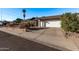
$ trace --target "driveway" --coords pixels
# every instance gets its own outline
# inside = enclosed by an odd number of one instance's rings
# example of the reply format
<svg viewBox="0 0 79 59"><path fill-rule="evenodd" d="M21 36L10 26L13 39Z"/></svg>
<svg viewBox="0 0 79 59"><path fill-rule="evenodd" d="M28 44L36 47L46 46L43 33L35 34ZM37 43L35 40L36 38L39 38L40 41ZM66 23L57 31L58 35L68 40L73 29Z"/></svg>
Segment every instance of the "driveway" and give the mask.
<svg viewBox="0 0 79 59"><path fill-rule="evenodd" d="M0 51L60 51L58 49L52 48L49 47L35 42L22 38L17 36L13 35L0 31Z"/></svg>
<svg viewBox="0 0 79 59"><path fill-rule="evenodd" d="M26 46L31 47L28 50L32 49L31 50L35 50L35 51L38 51L39 50L39 51L41 50L44 51L47 50L48 51L48 50L54 51L55 50L56 51L56 50L63 50L63 51L79 51L78 44L76 44L76 42L73 40L72 39L66 39L61 28L49 28L49 29L44 29L44 30L34 31L34 32L26 32L25 30L22 29L19 29L19 28L2 27L2 28L0 28L0 31L4 32L9 33L9 35L7 35L5 34L5 36L3 36L3 37L1 36L2 38L4 37L4 38L6 38L6 36L9 36L7 37L8 38L7 40L9 40L7 41L8 44L12 45L12 47L14 47L14 48L12 48L13 49L15 48L16 51L16 48L20 48L20 49L22 48L26 50L25 48L26 48ZM40 45L46 46L46 47L51 47L52 49L50 49L49 48L48 49L44 47L40 47L38 46L38 42ZM31 41L31 42L37 42L37 44L35 43L35 44L32 44L32 43L28 42L28 44L27 44L27 41ZM19 38L19 41L17 37L17 35L18 37L23 37L21 39ZM79 42L78 40L76 40L77 41L77 43ZM12 34L12 36L10 34ZM13 35L15 35L14 37ZM24 40L23 38L25 38ZM17 45L19 46L17 47ZM29 44L30 46L28 46ZM6 45L9 46L9 45ZM13 38L11 39L11 38ZM3 42L4 42L5 40ZM9 42L9 41L11 41ZM12 42L10 43L10 42ZM21 45L23 45L21 46ZM15 47L16 46L16 48ZM2 35L2 34L1 34ZM24 47L25 46L25 47ZM21 47L21 48L20 48ZM11 49L11 48L10 49ZM36 49L37 48L37 49Z"/></svg>

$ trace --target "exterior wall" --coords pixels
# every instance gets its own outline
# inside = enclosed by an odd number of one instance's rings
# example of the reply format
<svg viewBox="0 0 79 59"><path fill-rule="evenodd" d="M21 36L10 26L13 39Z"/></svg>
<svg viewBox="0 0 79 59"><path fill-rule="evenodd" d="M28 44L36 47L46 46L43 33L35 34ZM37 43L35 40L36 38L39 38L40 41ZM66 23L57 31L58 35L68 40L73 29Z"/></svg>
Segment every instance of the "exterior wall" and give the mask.
<svg viewBox="0 0 79 59"><path fill-rule="evenodd" d="M46 21L40 21L39 19L38 23L38 27L61 27L61 22L62 21L58 20Z"/></svg>
<svg viewBox="0 0 79 59"><path fill-rule="evenodd" d="M38 27L41 27L41 22L42 21L38 20Z"/></svg>
<svg viewBox="0 0 79 59"><path fill-rule="evenodd" d="M38 27L46 27L46 23L43 21L39 21L38 23Z"/></svg>
<svg viewBox="0 0 79 59"><path fill-rule="evenodd" d="M59 20L54 21L56 20L52 21L48 21L47 20L46 27L61 27L61 21Z"/></svg>

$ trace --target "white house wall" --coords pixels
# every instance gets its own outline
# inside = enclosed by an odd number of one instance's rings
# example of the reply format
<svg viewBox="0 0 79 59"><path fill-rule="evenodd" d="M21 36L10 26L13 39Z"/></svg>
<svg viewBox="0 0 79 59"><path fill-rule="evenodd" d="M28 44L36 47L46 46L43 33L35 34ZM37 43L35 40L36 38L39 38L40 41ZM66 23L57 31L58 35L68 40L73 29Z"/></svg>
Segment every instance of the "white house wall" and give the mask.
<svg viewBox="0 0 79 59"><path fill-rule="evenodd" d="M42 27L42 22L40 21L38 21L38 27Z"/></svg>
<svg viewBox="0 0 79 59"><path fill-rule="evenodd" d="M57 20L55 21L47 21L46 26L47 27L61 27L61 21Z"/></svg>

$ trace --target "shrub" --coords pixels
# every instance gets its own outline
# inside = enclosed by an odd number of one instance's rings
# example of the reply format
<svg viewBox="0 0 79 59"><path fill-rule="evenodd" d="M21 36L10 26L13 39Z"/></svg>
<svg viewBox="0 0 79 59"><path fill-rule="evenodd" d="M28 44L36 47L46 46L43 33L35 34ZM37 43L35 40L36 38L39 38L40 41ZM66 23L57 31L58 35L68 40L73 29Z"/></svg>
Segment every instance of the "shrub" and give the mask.
<svg viewBox="0 0 79 59"><path fill-rule="evenodd" d="M26 28L28 25L28 23L26 22L21 22L19 25L20 28Z"/></svg>
<svg viewBox="0 0 79 59"><path fill-rule="evenodd" d="M79 28L79 19L76 13L72 14L73 13L66 13L62 15L61 18L61 27L64 31L69 32L78 32Z"/></svg>
<svg viewBox="0 0 79 59"><path fill-rule="evenodd" d="M18 23L22 23L20 22L24 20L23 19L17 18L18 19L14 20L14 22Z"/></svg>

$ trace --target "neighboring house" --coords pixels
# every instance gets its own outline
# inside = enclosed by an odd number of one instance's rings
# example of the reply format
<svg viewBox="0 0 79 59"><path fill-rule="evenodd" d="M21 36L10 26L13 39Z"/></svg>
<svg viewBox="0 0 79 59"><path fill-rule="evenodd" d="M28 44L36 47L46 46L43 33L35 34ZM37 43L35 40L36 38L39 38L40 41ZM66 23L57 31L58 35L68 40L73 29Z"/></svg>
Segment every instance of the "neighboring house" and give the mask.
<svg viewBox="0 0 79 59"><path fill-rule="evenodd" d="M41 17L33 19L32 22L33 20L37 21L38 27L61 27L61 26L60 22L61 24L60 17L58 14L57 16L53 16Z"/></svg>
<svg viewBox="0 0 79 59"><path fill-rule="evenodd" d="M4 25L3 24L2 20L1 22L0 20L0 26Z"/></svg>

